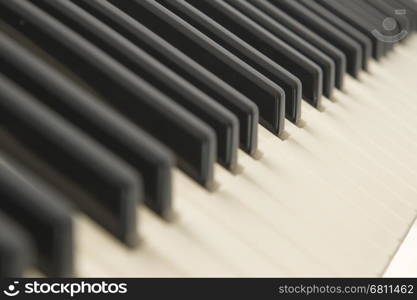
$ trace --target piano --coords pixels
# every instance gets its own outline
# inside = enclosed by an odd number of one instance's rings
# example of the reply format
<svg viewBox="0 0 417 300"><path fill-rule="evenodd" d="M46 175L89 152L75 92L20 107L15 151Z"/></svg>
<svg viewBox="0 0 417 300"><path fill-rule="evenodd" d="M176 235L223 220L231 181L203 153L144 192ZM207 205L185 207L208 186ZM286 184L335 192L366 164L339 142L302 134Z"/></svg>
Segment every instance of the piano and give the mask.
<svg viewBox="0 0 417 300"><path fill-rule="evenodd" d="M417 0L0 0L0 277L352 277L417 276L417 117Z"/></svg>

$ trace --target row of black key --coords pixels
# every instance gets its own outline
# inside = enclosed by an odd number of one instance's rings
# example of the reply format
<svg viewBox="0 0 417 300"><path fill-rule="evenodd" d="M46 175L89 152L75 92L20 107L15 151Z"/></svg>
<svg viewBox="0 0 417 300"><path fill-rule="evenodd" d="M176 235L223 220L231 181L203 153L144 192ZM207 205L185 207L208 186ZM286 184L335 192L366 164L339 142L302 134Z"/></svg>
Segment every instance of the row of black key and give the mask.
<svg viewBox="0 0 417 300"><path fill-rule="evenodd" d="M404 16L396 16L397 9L407 8L408 30L416 29L416 4L403 0L366 1L248 0L125 0L44 0L8 1L0 0L0 117L0 162L6 162L14 171L4 167L0 169L0 189L4 198L12 200L14 193L21 201L5 201L0 211L8 217L1 221L8 230L0 232L0 272L2 276L19 276L28 265L34 265L48 276L66 276L72 273L72 241L71 210L64 205L70 202L131 248L137 244L136 204L143 202L158 215L167 220L172 214L171 169L175 164L197 182L209 189L213 186L213 170L215 160L232 172L237 168L237 147L254 156L257 148L257 122L279 137L284 133L285 118L298 125L302 115L301 100L319 108L322 95L330 98L335 88L343 89L345 72L356 78L362 69L367 71L370 58L379 59L393 48L393 43L384 42L373 33L373 28L384 35L383 20L389 16L403 22ZM49 220L38 219L46 215L33 213L32 205L44 207ZM52 237L51 225L62 229L60 239ZM41 186L36 193L28 193L33 186ZM391 34L400 34L401 28L396 28ZM58 203L46 208L51 201Z"/></svg>

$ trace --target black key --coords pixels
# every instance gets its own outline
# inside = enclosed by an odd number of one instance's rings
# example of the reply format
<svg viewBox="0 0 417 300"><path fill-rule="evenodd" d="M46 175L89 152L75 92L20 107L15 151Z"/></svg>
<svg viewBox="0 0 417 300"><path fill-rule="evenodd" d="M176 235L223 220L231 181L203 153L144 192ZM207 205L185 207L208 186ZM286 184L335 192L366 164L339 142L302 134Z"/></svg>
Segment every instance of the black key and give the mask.
<svg viewBox="0 0 417 300"><path fill-rule="evenodd" d="M361 49L358 44L339 30L335 28L330 24L300 4L295 1L271 1L271 4L282 10L289 15L296 19L301 23L308 27L340 49L345 53L348 59L348 67L349 73L356 77L360 69L362 56Z"/></svg>
<svg viewBox="0 0 417 300"><path fill-rule="evenodd" d="M332 96L335 85L336 71L335 62L326 54L317 48L301 38L289 30L249 3L244 1L237 1L225 0L225 2L237 9L270 32L275 36L283 41L300 53L315 63L321 68L323 76L323 94L329 98Z"/></svg>
<svg viewBox="0 0 417 300"><path fill-rule="evenodd" d="M162 5L193 26L223 47L238 57L258 71L280 86L285 91L286 105L286 117L291 121L295 123L299 121L301 112L300 105L302 94L301 83L298 78L290 73L270 58L266 56L214 20L185 1L157 1Z"/></svg>
<svg viewBox="0 0 417 300"><path fill-rule="evenodd" d="M320 0L316 0L334 14L343 19L350 24L367 36L367 37L371 39L373 47L373 52L372 54L374 59L379 60L383 56L385 51L385 47L384 42L377 39L372 33L375 28L375 26L367 20L360 17L353 11L338 1Z"/></svg>
<svg viewBox="0 0 417 300"><path fill-rule="evenodd" d="M417 2L414 0L398 0L399 2L399 6L403 5L402 6L406 9L406 16L407 14L410 18L412 22L414 30L417 31ZM402 12L400 11L396 13L399 13L401 16Z"/></svg>
<svg viewBox="0 0 417 300"><path fill-rule="evenodd" d="M63 64L82 79L100 95L104 101L133 122L146 130L168 147L176 154L179 167L198 182L207 187L211 187L213 183L213 170L216 154L216 139L213 130L153 87L92 44L87 41L67 27L32 4L25 1L0 1L0 15L3 20L20 31L33 41L45 51Z"/></svg>
<svg viewBox="0 0 417 300"><path fill-rule="evenodd" d="M10 218L0 209L0 278L6 278L13 277L15 278L24 276L24 272L31 266L35 256L31 239L25 230L20 225ZM11 293L12 296L16 291L8 291L7 288L4 292ZM0 174L4 167L0 160Z"/></svg>
<svg viewBox="0 0 417 300"><path fill-rule="evenodd" d="M405 6L407 11L406 12L409 17L411 21L411 22L414 26L411 28L415 30L413 31L417 31L417 1L413 0L409 1L401 0L399 1ZM399 12L402 13L402 11ZM407 9L408 7L408 10ZM408 11L408 14L407 12Z"/></svg>
<svg viewBox="0 0 417 300"><path fill-rule="evenodd" d="M355 60L353 58L349 58L352 55L356 55L356 48L350 51L348 47L343 47L341 44L337 46L341 48L348 57L348 72L353 76L357 75L361 66L364 70L368 70L369 61L372 56L372 41L368 37L345 21L315 1L305 0L298 0L299 3L307 7L310 11L315 13L318 16L329 23L329 24L345 34L343 38L348 39L359 44L362 50L362 63L357 65L354 64Z"/></svg>
<svg viewBox="0 0 417 300"><path fill-rule="evenodd" d="M394 25L396 30L398 28L401 30L395 34L394 39L400 41L404 41L413 25L411 21L405 15L399 14L401 13L396 14L395 9L388 4L384 1L376 0L366 0L367 4L373 7L379 11L383 14L384 18L383 23L388 18L393 18L396 22Z"/></svg>
<svg viewBox="0 0 417 300"><path fill-rule="evenodd" d="M108 2L99 0L80 0L75 3L128 39L133 43L148 53L204 92L236 115L239 120L240 136L240 147L250 154L255 154L257 147L257 123L259 118L257 106L245 96L210 72L182 53L148 29Z"/></svg>
<svg viewBox="0 0 417 300"><path fill-rule="evenodd" d="M184 1L164 1L157 1L166 7L226 49L250 65L258 71L282 87L285 92L286 100L286 117L292 122L297 123L301 115L300 105L302 93L300 80L275 62L272 57L267 57L252 46L218 23L210 17Z"/></svg>
<svg viewBox="0 0 417 300"><path fill-rule="evenodd" d="M142 200L141 177L127 165L58 116L1 74L0 79L0 148L33 172L40 176L78 205L82 210L115 236L129 246L135 246L137 242L137 233L136 214L137 204Z"/></svg>
<svg viewBox="0 0 417 300"><path fill-rule="evenodd" d="M341 51L330 43L302 24L276 7L265 1L259 0L248 0L247 2L252 4L255 7L262 11L267 15L271 17L274 21L283 26L304 40L322 51L327 55L332 58L335 63L336 71L335 85L338 89L342 89L344 84L344 77L346 70L346 55Z"/></svg>
<svg viewBox="0 0 417 300"><path fill-rule="evenodd" d="M302 83L302 94L305 100L315 107L319 106L322 94L323 86L323 74L320 68L312 61L269 32L224 1L203 1L188 0L187 2L191 4L248 43L253 47L299 78ZM287 106L287 116L293 116L289 113L297 113L296 107L296 103L291 103L291 112Z"/></svg>
<svg viewBox="0 0 417 300"><path fill-rule="evenodd" d="M369 6L366 2L362 0L358 1L354 0L345 1L341 0L340 3L349 8L364 19L367 20L374 26L372 32L380 32L382 36L389 36L386 34L394 34L391 32L387 32L383 25L384 17L380 12L371 6ZM384 54L386 54L393 49L393 42L384 42ZM398 27L393 30L397 31ZM393 33L396 34L396 32Z"/></svg>
<svg viewBox="0 0 417 300"><path fill-rule="evenodd" d="M125 119L102 103L96 97L78 86L74 82L45 63L33 54L24 49L11 39L4 37L0 43L0 63L2 67L1 72L3 73L46 105L64 117L73 124L115 153L126 161L142 175L144 182L145 202L147 206L163 217L170 217L172 208L171 200L172 194L171 169L173 165L173 159L171 153L163 145L156 141L139 128ZM17 39L22 39L18 32L7 32ZM40 49L36 49L33 53L39 53ZM28 43L27 47L34 47Z"/></svg>
<svg viewBox="0 0 417 300"><path fill-rule="evenodd" d="M255 103L258 107L260 115L260 123L269 130L278 135L282 134L284 127L285 95L282 89L277 85L219 45L186 22L156 2L147 0L119 1L110 0L110 2L168 42L226 82L241 92Z"/></svg>
<svg viewBox="0 0 417 300"><path fill-rule="evenodd" d="M29 235L35 251L34 262L37 268L48 276L55 277L65 277L73 275L74 248L73 233L73 227L71 215L71 211L64 198L60 195L54 192L8 158L4 156L0 156L0 160L6 161L7 167L3 165L0 169L0 210L9 216L25 230Z"/></svg>
<svg viewBox="0 0 417 300"><path fill-rule="evenodd" d="M239 137L237 118L227 110L198 89L125 38L68 0L38 0L30 1L97 46L108 54L151 84L166 95L212 127L216 131L217 141L217 153L219 163L229 169L234 170L237 164L237 152Z"/></svg>
<svg viewBox="0 0 417 300"><path fill-rule="evenodd" d="M416 30L417 30L417 5L416 5L409 1L402 1L402 2L398 0L384 0L383 2L387 4L393 8L394 12L395 13L400 14L401 16L405 9L405 16L408 20L410 22L410 26L411 26ZM416 7L415 9L412 9L412 6Z"/></svg>

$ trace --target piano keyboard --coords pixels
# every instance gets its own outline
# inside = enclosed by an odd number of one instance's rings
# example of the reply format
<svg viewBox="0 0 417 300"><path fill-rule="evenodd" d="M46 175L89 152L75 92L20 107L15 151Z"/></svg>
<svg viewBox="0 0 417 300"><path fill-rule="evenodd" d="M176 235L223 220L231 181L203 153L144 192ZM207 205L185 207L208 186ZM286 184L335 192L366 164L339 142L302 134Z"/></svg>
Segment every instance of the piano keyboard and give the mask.
<svg viewBox="0 0 417 300"><path fill-rule="evenodd" d="M417 214L417 95L416 91L417 65L417 1L411 0L107 0L0 0L0 243L0 276L5 277L247 277L382 276L413 225ZM417 274L417 264L407 269L390 269L389 276Z"/></svg>

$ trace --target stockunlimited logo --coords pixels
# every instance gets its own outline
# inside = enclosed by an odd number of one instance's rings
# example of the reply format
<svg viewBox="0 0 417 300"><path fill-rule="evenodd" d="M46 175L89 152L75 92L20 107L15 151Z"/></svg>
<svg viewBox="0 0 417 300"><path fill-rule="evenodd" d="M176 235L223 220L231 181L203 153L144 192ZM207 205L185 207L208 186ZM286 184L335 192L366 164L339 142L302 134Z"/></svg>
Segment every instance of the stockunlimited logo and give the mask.
<svg viewBox="0 0 417 300"><path fill-rule="evenodd" d="M15 283L9 285L8 288L3 291L6 296L12 297L16 296L21 292L17 289L17 285L20 283L17 281L13 282Z"/></svg>
<svg viewBox="0 0 417 300"><path fill-rule="evenodd" d="M400 32L394 35L385 35L380 32L376 29L372 30L372 34L379 40L388 43L395 43L405 38L408 34L409 30L409 25L410 27L409 21L406 16L407 12L405 9L396 9L395 12L395 17L388 17L384 19L382 23L382 27L388 32L399 29L403 29Z"/></svg>

